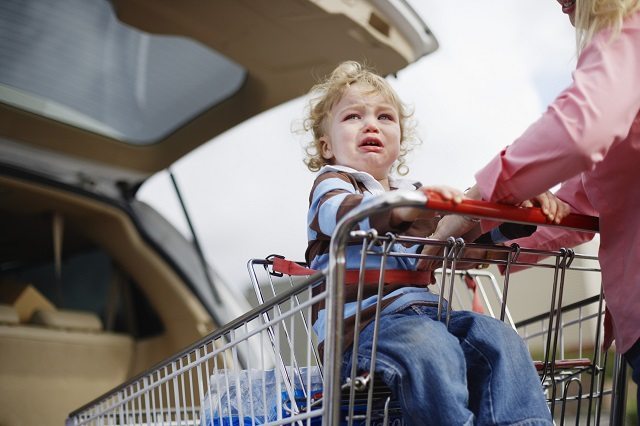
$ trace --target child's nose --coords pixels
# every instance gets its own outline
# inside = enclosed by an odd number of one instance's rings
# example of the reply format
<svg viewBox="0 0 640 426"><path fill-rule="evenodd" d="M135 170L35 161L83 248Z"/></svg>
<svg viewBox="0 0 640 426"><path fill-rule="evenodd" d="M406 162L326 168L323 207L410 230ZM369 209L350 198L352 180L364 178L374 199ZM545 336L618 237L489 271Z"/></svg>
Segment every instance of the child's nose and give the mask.
<svg viewBox="0 0 640 426"><path fill-rule="evenodd" d="M378 133L379 131L377 124L374 120L370 118L366 118L364 124L363 131L366 133L373 132Z"/></svg>

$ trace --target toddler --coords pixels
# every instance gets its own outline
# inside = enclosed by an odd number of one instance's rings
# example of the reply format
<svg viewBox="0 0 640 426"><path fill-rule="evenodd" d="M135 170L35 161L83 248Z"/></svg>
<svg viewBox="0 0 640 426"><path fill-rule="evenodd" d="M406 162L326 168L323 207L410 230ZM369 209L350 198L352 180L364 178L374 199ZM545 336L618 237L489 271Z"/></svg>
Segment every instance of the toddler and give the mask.
<svg viewBox="0 0 640 426"><path fill-rule="evenodd" d="M377 285L365 286L357 360L352 358L353 330L356 293L355 286L347 286L346 291L343 376L348 377L353 362L359 371L370 371L375 305L380 302L382 311L380 320L375 370L399 401L405 422L410 425L469 425L473 424L510 425L552 425L539 379L527 349L514 330L501 321L468 311L451 311L448 328L436 318L438 295L430 292L425 283L385 285L383 300L377 301ZM330 239L337 224L343 216L355 207L386 191L421 188L420 183L392 177L393 170L406 174L405 156L411 134L407 124L409 114L395 92L385 79L354 62L344 62L323 82L312 88L309 113L304 125L313 135L306 162L310 170L318 172L309 199L307 263L314 269L324 269L328 263ZM431 211L409 208L398 208L388 212L377 213L359 224L361 229L375 228L381 235L387 232L425 237L436 231L437 219ZM415 257L388 257L387 269L416 270ZM355 243L346 249L346 269L359 269L362 246ZM449 187L429 187L450 201L461 202L463 193ZM313 325L321 343L326 333L324 311L321 306ZM396 243L393 251L419 253L422 246L408 246ZM379 258L367 256L368 268L379 269Z"/></svg>

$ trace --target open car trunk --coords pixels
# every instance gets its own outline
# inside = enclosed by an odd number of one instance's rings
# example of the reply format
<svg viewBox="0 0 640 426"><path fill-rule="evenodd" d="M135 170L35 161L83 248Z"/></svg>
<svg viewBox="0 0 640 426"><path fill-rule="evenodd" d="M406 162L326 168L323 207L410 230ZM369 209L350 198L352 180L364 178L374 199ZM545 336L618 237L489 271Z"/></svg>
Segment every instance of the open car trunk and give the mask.
<svg viewBox="0 0 640 426"><path fill-rule="evenodd" d="M280 0L261 1L223 0L213 2L156 0L3 0L0 9L0 299L0 425L60 424L73 410L234 319L250 308L248 300L236 290L237 283L226 283L202 261L202 253L155 210L136 199L136 191L146 179L209 140L258 113L304 94L319 77L328 73L342 60L359 60L372 66L382 75L392 74L437 48L437 41L406 1ZM260 348L247 346L238 352L239 364L258 354Z"/></svg>

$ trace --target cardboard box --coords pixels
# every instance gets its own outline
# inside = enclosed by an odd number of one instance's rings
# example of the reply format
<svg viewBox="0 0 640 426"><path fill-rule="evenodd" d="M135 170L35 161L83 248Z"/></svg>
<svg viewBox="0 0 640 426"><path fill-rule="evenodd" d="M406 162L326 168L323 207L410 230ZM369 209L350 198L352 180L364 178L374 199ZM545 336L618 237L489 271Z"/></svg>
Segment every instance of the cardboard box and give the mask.
<svg viewBox="0 0 640 426"><path fill-rule="evenodd" d="M35 310L56 310L55 306L32 285L25 283L6 283L0 283L0 303L13 306L17 313L21 323L28 322Z"/></svg>

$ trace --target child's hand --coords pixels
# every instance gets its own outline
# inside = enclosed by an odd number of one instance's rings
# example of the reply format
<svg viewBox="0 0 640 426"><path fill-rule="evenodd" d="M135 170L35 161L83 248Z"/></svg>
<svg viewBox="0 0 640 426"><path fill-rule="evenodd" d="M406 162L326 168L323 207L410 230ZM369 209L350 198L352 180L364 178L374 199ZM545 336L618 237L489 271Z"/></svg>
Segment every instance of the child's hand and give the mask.
<svg viewBox="0 0 640 426"><path fill-rule="evenodd" d="M500 259L505 260L503 252L499 252L476 248L465 248L459 259L468 259L464 261L461 260L456 263L456 270L481 269L490 266L485 260L493 260ZM422 259L418 261L416 270L431 272L431 279L430 284L435 283L435 270L443 266L443 262L444 248L431 245L425 245L421 254L436 257L433 259Z"/></svg>
<svg viewBox="0 0 640 426"><path fill-rule="evenodd" d="M441 185L431 186L422 187L421 190L426 191L430 191L435 192L442 196L443 200L451 201L455 204L458 204L462 202L464 198L463 192L455 188Z"/></svg>
<svg viewBox="0 0 640 426"><path fill-rule="evenodd" d="M443 262L442 257L444 254L444 247L427 244L425 244L420 254L423 256L430 256L435 257L432 259L422 258L418 260L416 267L417 270L422 271L427 271L431 273L429 285L435 283L434 271L441 266ZM433 235L428 238L434 238Z"/></svg>
<svg viewBox="0 0 640 426"><path fill-rule="evenodd" d="M429 238L442 240L451 236L456 237L467 236L467 234L473 233L475 229L479 227L477 222L466 217L454 215L447 215L440 220L434 233ZM465 198L463 193L456 189L444 186L425 187L424 190L434 191L441 195L444 199L453 201L456 204L460 203ZM417 264L417 270L432 271L439 267L443 263L439 260L425 259L420 259ZM421 253L422 255L433 256L441 256L444 248L432 245L425 244Z"/></svg>
<svg viewBox="0 0 640 426"><path fill-rule="evenodd" d="M469 238L471 241L479 235L479 224L475 221L463 216L455 215L447 215L440 220L434 233L429 238L440 240L444 240L451 236ZM441 266L441 260L431 259L420 259L417 264L417 270L432 271ZM441 256L444 248L437 246L426 244L420 254L431 256Z"/></svg>
<svg viewBox="0 0 640 426"><path fill-rule="evenodd" d="M546 215L548 221L558 224L571 212L570 206L550 192L547 191L531 199L521 203L520 206L525 207L532 207L536 206L541 208L543 213Z"/></svg>
<svg viewBox="0 0 640 426"><path fill-rule="evenodd" d="M419 219L429 219L434 217L437 213L432 210L427 210L422 208L408 207L400 207L393 210L391 214L391 226L397 226L404 222L413 222ZM464 196L462 192L454 188L446 186L430 186L420 188L419 191L432 191L438 193L444 200L451 201L455 204L459 204L463 200Z"/></svg>

